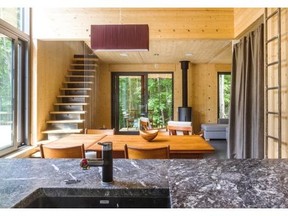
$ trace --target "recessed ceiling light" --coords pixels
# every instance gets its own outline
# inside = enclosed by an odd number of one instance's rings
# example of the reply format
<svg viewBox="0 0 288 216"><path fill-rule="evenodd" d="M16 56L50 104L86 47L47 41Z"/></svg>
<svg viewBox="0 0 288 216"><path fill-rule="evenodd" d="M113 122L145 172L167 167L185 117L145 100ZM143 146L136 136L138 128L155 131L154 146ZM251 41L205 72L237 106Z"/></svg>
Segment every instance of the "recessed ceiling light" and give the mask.
<svg viewBox="0 0 288 216"><path fill-rule="evenodd" d="M120 53L120 56L125 57L129 56L128 55L127 53Z"/></svg>
<svg viewBox="0 0 288 216"><path fill-rule="evenodd" d="M190 53L186 53L185 56L192 56L194 54Z"/></svg>

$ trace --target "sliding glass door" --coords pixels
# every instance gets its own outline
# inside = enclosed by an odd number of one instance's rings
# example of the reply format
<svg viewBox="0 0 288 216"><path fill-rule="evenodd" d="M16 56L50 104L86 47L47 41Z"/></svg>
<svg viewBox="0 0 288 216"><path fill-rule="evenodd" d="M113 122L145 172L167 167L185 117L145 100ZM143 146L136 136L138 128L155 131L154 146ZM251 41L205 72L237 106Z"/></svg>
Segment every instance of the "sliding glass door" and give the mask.
<svg viewBox="0 0 288 216"><path fill-rule="evenodd" d="M29 32L29 9L17 8L0 8L0 157L9 153L15 150L19 147L29 143L29 126L29 79L28 67L29 51L29 35L26 33Z"/></svg>
<svg viewBox="0 0 288 216"><path fill-rule="evenodd" d="M17 145L14 145L14 139L13 141L14 136L15 118L15 93L14 88L15 72L14 68L15 68L14 54L15 46L15 40L5 35L0 33L0 62L1 66L0 73L0 136L2 141L0 143L0 151L5 149L8 151L12 149L16 149Z"/></svg>
<svg viewBox="0 0 288 216"><path fill-rule="evenodd" d="M148 117L151 123L154 128L164 128L168 120L172 119L173 113L173 80L172 73L138 73L113 73L112 76L113 83L112 100L112 125L118 134L137 134L139 130L139 117Z"/></svg>

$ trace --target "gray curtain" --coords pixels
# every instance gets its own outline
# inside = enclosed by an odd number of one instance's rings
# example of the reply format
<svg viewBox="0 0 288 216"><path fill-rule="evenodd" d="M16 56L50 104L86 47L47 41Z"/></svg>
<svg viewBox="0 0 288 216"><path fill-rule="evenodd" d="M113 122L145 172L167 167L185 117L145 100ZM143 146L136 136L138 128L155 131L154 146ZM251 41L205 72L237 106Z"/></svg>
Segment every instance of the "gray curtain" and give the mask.
<svg viewBox="0 0 288 216"><path fill-rule="evenodd" d="M257 158L262 159L264 156L264 47L263 24L240 40L240 42L234 45L233 50L232 75L231 92L230 117L229 124L228 149L227 150L228 158L236 158L240 159L245 158Z"/></svg>

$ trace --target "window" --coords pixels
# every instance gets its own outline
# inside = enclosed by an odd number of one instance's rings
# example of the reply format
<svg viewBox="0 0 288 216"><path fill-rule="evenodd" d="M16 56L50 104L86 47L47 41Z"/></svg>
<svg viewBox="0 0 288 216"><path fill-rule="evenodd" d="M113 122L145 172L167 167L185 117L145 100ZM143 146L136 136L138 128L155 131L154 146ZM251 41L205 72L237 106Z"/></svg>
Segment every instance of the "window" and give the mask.
<svg viewBox="0 0 288 216"><path fill-rule="evenodd" d="M231 73L229 72L219 72L218 75L218 118L225 118L223 119L229 118L230 100L231 77Z"/></svg>
<svg viewBox="0 0 288 216"><path fill-rule="evenodd" d="M0 19L1 19L8 23L22 32L29 34L29 9L27 8L0 8Z"/></svg>
<svg viewBox="0 0 288 216"><path fill-rule="evenodd" d="M20 146L28 144L28 127L29 123L28 118L28 112L29 108L28 101L29 86L28 61L28 57L29 35L26 34L18 30L0 18L0 97L0 135L1 139L0 146L0 157L15 150ZM3 18L3 8L0 8L1 13Z"/></svg>

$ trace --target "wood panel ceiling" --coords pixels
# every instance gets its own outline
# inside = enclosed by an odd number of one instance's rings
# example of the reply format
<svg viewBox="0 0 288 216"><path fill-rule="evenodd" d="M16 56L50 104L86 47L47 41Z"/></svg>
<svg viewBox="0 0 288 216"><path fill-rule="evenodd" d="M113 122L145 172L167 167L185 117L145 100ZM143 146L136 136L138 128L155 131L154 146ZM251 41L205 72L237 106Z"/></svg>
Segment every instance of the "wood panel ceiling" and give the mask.
<svg viewBox="0 0 288 216"><path fill-rule="evenodd" d="M182 60L188 60L194 63L231 63L232 55L231 41L234 34L233 24L234 20L234 10L230 8L211 8L207 9L203 8L178 9L144 8L124 8L126 9L116 8L111 9L103 8L36 8L32 10L33 14L33 37L37 39L46 40L64 40L71 41L80 40L85 42L90 46L90 26L93 24L149 24L149 31L150 43L148 52L114 52L100 51L95 53L103 63L137 63L141 64L158 63L176 63ZM191 54L191 56L186 56L186 54Z"/></svg>
<svg viewBox="0 0 288 216"><path fill-rule="evenodd" d="M186 60L190 61L194 63L231 63L231 52L232 54L231 42L227 40L171 40L165 39L161 40L151 39L150 42L150 48L148 52L118 52L96 51L96 55L104 62L115 63L153 63L151 64L158 63L176 63L182 60Z"/></svg>

